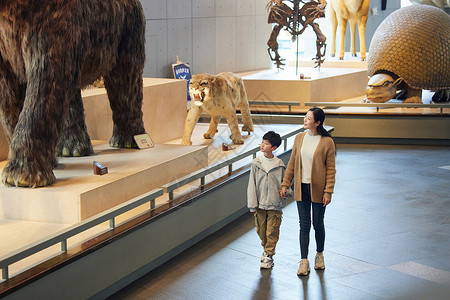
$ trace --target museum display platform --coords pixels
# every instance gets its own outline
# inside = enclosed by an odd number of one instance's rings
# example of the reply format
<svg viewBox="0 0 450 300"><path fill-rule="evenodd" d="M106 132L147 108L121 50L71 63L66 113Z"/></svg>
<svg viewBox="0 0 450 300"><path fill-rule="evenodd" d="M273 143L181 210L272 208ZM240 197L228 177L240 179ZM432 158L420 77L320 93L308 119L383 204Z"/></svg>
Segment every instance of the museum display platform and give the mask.
<svg viewBox="0 0 450 300"><path fill-rule="evenodd" d="M324 57L325 61L321 64L321 68L362 68L367 69L367 60L370 54L366 52L366 60L362 62L359 51L357 54L357 57L353 57L350 52L345 52L343 61L336 57L332 57L328 54ZM294 60L289 60L285 61L287 67L294 67L298 66L299 70L304 67L317 67L314 61L312 58L303 56L304 57L300 57L298 62Z"/></svg>
<svg viewBox="0 0 450 300"><path fill-rule="evenodd" d="M283 70L273 69L242 73L242 75L247 92L247 96L250 101L272 101L273 110L280 112L288 111L286 105L277 106L275 102L293 102L292 111L296 112L305 108L305 102L335 102L357 97L364 95L368 80L367 70L363 68L328 68L322 67L321 69L310 67L299 68L297 75L295 68L287 67ZM257 111L266 107L252 104L251 111ZM300 79L300 73L304 75L304 79Z"/></svg>
<svg viewBox="0 0 450 300"><path fill-rule="evenodd" d="M177 178L188 174L208 165L208 149L204 146L191 146L156 144L154 148L142 149L118 149L109 147L108 143L104 141L94 141L94 147L95 155L82 157L59 158L59 164L54 171L56 178L56 183L48 187L34 188L21 188L0 186L0 219L73 224L149 191ZM93 175L93 161L98 161L109 169L106 175ZM0 173L7 162L3 160L0 164Z"/></svg>
<svg viewBox="0 0 450 300"><path fill-rule="evenodd" d="M185 80L155 78L143 78L143 108L142 106L144 125L154 143L163 143L181 137L183 133L185 119L187 114L186 109L186 84ZM113 123L112 120L112 113L105 88L90 87L82 91L82 97L85 109L87 130L92 140L109 140L112 134ZM0 160L7 159L8 149L8 144L4 135L3 129L0 124Z"/></svg>

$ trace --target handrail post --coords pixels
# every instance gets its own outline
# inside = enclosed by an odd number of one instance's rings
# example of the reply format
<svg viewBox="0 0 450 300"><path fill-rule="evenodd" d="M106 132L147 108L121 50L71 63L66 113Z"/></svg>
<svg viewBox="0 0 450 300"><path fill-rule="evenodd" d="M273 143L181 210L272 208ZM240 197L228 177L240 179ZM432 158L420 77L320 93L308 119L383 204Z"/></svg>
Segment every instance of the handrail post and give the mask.
<svg viewBox="0 0 450 300"><path fill-rule="evenodd" d="M114 229L115 227L115 218L114 217L109 220L109 225L110 229Z"/></svg>
<svg viewBox="0 0 450 300"><path fill-rule="evenodd" d="M61 251L63 252L67 252L67 239L65 239L61 241Z"/></svg>
<svg viewBox="0 0 450 300"><path fill-rule="evenodd" d="M169 201L175 200L174 199L174 195L173 191L171 191L167 194L169 194Z"/></svg>
<svg viewBox="0 0 450 300"><path fill-rule="evenodd" d="M256 157L256 153L257 152L253 153L253 159L257 158Z"/></svg>
<svg viewBox="0 0 450 300"><path fill-rule="evenodd" d="M155 199L152 199L150 202L150 209L154 209L155 207Z"/></svg>
<svg viewBox="0 0 450 300"><path fill-rule="evenodd" d="M287 149L287 139L288 138L284 139L284 151L288 150Z"/></svg>
<svg viewBox="0 0 450 300"><path fill-rule="evenodd" d="M231 175L232 173L232 164L229 164L228 167L228 175Z"/></svg>
<svg viewBox="0 0 450 300"><path fill-rule="evenodd" d="M205 181L205 176L204 176L200 178L200 190L203 191L204 191Z"/></svg>
<svg viewBox="0 0 450 300"><path fill-rule="evenodd" d="M2 279L6 280L7 279L9 278L8 270L8 266L4 266L6 267L2 268Z"/></svg>

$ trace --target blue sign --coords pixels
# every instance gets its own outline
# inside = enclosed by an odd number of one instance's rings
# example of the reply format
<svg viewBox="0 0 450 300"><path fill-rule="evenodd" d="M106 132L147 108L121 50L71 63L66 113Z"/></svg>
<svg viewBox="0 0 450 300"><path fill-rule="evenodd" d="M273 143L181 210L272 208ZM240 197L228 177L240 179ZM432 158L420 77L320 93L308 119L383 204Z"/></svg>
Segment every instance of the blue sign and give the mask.
<svg viewBox="0 0 450 300"><path fill-rule="evenodd" d="M190 100L191 100L189 93L189 82L192 77L189 65L186 63L182 63L178 64L174 64L173 66L173 70L174 76L176 79L182 79L187 80L187 99Z"/></svg>

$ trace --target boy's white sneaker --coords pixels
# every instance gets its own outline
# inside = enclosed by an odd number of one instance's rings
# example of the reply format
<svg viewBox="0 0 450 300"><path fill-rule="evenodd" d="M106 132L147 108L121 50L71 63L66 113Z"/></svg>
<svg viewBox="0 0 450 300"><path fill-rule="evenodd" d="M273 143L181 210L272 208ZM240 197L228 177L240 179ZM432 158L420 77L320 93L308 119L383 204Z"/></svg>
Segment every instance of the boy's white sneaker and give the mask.
<svg viewBox="0 0 450 300"><path fill-rule="evenodd" d="M269 269L273 267L274 266L274 262L272 256L267 256L262 260L260 268L263 269Z"/></svg>
<svg viewBox="0 0 450 300"><path fill-rule="evenodd" d="M317 252L316 256L315 257L315 267L313 267L317 270L324 270L325 268L324 261L324 257L322 252Z"/></svg>
<svg viewBox="0 0 450 300"><path fill-rule="evenodd" d="M300 261L300 265L297 274L299 276L306 276L310 272L309 261L307 259L303 259Z"/></svg>
<svg viewBox="0 0 450 300"><path fill-rule="evenodd" d="M268 256L268 254L264 251L261 256L261 260L259 261L263 262L264 258Z"/></svg>

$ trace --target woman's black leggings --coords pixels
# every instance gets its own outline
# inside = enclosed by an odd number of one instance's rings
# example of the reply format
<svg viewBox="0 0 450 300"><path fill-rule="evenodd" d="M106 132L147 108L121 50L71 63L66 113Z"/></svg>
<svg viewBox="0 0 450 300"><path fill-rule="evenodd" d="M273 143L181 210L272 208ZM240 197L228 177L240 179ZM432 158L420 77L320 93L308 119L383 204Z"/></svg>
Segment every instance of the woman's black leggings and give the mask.
<svg viewBox="0 0 450 300"><path fill-rule="evenodd" d="M301 258L305 260L308 256L309 242L310 231L311 227L311 206L312 208L312 223L314 227L317 252L323 252L324 248L325 237L324 216L325 212L325 208L322 203L315 203L311 201L311 191L310 184L306 184L302 183L301 186L302 201L297 201L297 207L299 216L300 232L299 236L301 253Z"/></svg>

